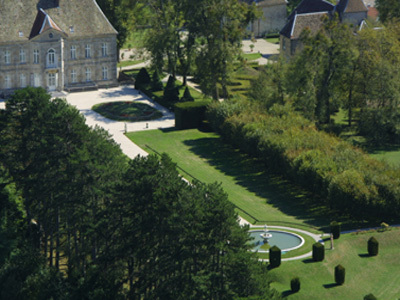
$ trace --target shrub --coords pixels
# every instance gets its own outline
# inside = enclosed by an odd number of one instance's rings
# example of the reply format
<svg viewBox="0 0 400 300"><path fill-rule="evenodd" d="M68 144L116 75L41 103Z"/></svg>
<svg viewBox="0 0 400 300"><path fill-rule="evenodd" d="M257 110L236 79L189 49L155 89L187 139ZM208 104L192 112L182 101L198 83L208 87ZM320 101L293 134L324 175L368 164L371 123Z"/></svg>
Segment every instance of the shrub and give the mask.
<svg viewBox="0 0 400 300"><path fill-rule="evenodd" d="M300 289L301 284L300 283L300 279L297 277L296 277L292 279L290 284L291 288L291 291L294 293L298 292Z"/></svg>
<svg viewBox="0 0 400 300"><path fill-rule="evenodd" d="M314 243L312 247L312 256L314 261L322 261L324 260L325 252L325 246L322 244L318 242L316 243Z"/></svg>
<svg viewBox="0 0 400 300"><path fill-rule="evenodd" d="M190 102L194 101L194 98L191 96L189 88L186 86L184 93L180 101L183 102Z"/></svg>
<svg viewBox="0 0 400 300"><path fill-rule="evenodd" d="M175 80L172 75L170 75L166 86L164 90L164 97L163 95L164 100L170 102L175 103L179 101L179 89L175 84Z"/></svg>
<svg viewBox="0 0 400 300"><path fill-rule="evenodd" d="M330 229L334 239L338 239L340 237L341 227L340 223L339 223L335 221L334 221L330 223Z"/></svg>
<svg viewBox="0 0 400 300"><path fill-rule="evenodd" d="M150 81L151 83L150 77L148 73L146 68L142 67L144 68L141 68L136 78L135 85L135 89L146 91L149 87Z"/></svg>
<svg viewBox="0 0 400 300"><path fill-rule="evenodd" d="M191 102L177 103L175 106L175 126L179 129L183 129L198 128L201 124L205 118L205 114L206 108L209 102L205 101L199 101L195 102Z"/></svg>
<svg viewBox="0 0 400 300"><path fill-rule="evenodd" d="M369 256L374 256L378 255L379 249L379 242L373 237L371 237L368 241L368 252Z"/></svg>
<svg viewBox="0 0 400 300"><path fill-rule="evenodd" d="M163 88L163 84L160 78L160 76L158 71L157 69L153 72L151 83L153 92L154 91L161 91Z"/></svg>
<svg viewBox="0 0 400 300"><path fill-rule="evenodd" d="M345 281L345 268L339 264L335 268L334 277L335 275L335 280L336 284L341 285L343 285Z"/></svg>
<svg viewBox="0 0 400 300"><path fill-rule="evenodd" d="M364 299L365 300L377 300L377 299L373 294L369 294L365 296Z"/></svg>
<svg viewBox="0 0 400 300"><path fill-rule="evenodd" d="M281 263L281 250L279 247L275 246L274 246L270 248L269 253L269 261L271 268L279 267Z"/></svg>

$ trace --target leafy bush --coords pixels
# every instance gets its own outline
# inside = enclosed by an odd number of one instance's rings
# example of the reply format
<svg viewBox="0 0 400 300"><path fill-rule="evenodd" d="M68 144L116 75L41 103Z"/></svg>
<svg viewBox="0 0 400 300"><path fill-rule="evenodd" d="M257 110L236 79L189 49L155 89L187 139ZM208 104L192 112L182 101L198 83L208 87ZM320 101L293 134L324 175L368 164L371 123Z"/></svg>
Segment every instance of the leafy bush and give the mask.
<svg viewBox="0 0 400 300"><path fill-rule="evenodd" d="M335 267L334 277L335 275L335 280L336 284L341 285L343 285L345 281L345 268L341 265L340 264Z"/></svg>
<svg viewBox="0 0 400 300"><path fill-rule="evenodd" d="M301 286L300 281L301 280L297 277L296 277L292 279L290 284L291 288L291 290L294 294L295 293L299 291Z"/></svg>
<svg viewBox="0 0 400 300"><path fill-rule="evenodd" d="M373 294L369 294L365 296L364 299L365 300L377 300L377 299Z"/></svg>
<svg viewBox="0 0 400 300"><path fill-rule="evenodd" d="M269 259L270 267L273 268L279 267L281 263L281 249L278 247L274 245L274 246L270 248L269 253Z"/></svg>
<svg viewBox="0 0 400 300"><path fill-rule="evenodd" d="M373 237L371 237L368 241L368 252L369 256L374 256L378 255L379 249L379 242Z"/></svg>
<svg viewBox="0 0 400 300"><path fill-rule="evenodd" d="M149 89L149 85L151 82L150 77L148 73L146 68L142 67L144 68L141 68L136 78L135 85L135 89L139 90L146 91Z"/></svg>
<svg viewBox="0 0 400 300"><path fill-rule="evenodd" d="M330 223L330 229L334 239L338 239L340 236L341 228L340 223L339 223L335 221L334 221Z"/></svg>
<svg viewBox="0 0 400 300"><path fill-rule="evenodd" d="M313 260L317 262L318 261L323 261L325 256L325 246L322 244L318 242L316 243L314 243L312 247L312 254Z"/></svg>
<svg viewBox="0 0 400 300"><path fill-rule="evenodd" d="M199 101L195 102L189 102L177 103L175 106L175 126L179 129L183 129L198 128L201 124L205 118L205 114L206 108L209 103L208 101Z"/></svg>
<svg viewBox="0 0 400 300"><path fill-rule="evenodd" d="M184 93L180 101L183 102L190 102L194 101L194 98L191 96L189 88L186 86Z"/></svg>

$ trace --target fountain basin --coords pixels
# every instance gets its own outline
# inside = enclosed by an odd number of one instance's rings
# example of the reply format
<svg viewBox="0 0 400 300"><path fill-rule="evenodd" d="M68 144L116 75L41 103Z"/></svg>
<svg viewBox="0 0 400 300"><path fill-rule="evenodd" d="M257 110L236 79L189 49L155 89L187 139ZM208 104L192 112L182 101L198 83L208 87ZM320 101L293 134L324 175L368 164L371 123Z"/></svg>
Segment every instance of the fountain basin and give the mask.
<svg viewBox="0 0 400 300"><path fill-rule="evenodd" d="M282 252L287 252L296 249L300 248L305 242L303 238L299 235L295 233L283 231L275 230L269 230L268 233L272 235L268 240L268 245L272 247L272 246L276 246L280 248ZM265 232L261 230L250 230L249 232L251 237L254 238L251 242L254 246L252 251L262 253L267 253L270 251L268 250L259 249L265 244L262 234Z"/></svg>

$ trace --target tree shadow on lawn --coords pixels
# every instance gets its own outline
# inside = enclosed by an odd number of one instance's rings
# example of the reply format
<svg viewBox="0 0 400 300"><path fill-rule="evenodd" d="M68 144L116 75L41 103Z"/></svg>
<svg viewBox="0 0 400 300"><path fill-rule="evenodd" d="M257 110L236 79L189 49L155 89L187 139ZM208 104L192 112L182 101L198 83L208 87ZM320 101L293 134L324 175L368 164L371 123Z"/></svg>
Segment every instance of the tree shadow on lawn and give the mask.
<svg viewBox="0 0 400 300"><path fill-rule="evenodd" d="M256 159L252 158L229 145L224 143L221 138L204 138L200 139L190 140L183 141L185 145L189 146L189 150L202 158L206 159L208 163L227 175L235 178L236 183L244 187L258 196L265 199L268 204L277 208L285 214L296 218L302 220L308 224L317 227L326 226L331 219L327 216L337 217L326 206L318 204L316 200L312 199L314 196L278 176L271 174L266 171L265 165ZM261 221L269 221L267 220L258 220Z"/></svg>
<svg viewBox="0 0 400 300"><path fill-rule="evenodd" d="M323 284L323 287L327 289L333 288L341 285L337 284L338 283L331 283L329 284Z"/></svg>

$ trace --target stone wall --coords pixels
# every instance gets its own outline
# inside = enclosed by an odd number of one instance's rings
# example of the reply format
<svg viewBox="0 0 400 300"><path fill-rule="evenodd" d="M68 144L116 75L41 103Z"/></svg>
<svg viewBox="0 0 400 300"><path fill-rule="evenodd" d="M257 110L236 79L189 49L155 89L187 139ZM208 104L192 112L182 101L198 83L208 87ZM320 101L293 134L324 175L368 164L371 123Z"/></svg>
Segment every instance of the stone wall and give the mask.
<svg viewBox="0 0 400 300"><path fill-rule="evenodd" d="M286 4L269 5L266 3L260 2L258 7L263 11L263 16L259 19L250 24L250 31L257 37L264 36L269 33L277 33L282 29L286 22L287 13L286 10Z"/></svg>

